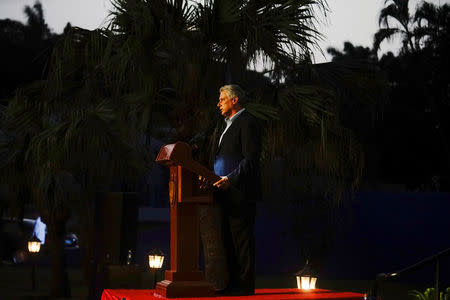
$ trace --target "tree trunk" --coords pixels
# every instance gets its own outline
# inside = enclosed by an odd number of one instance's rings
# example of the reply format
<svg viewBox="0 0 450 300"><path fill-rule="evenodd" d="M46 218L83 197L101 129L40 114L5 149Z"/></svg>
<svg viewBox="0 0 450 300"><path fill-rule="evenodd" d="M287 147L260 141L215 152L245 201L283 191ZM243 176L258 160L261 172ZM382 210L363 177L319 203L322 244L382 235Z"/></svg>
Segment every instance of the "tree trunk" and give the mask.
<svg viewBox="0 0 450 300"><path fill-rule="evenodd" d="M51 263L51 286L50 295L52 298L63 297L70 297L71 293L66 265L66 259L64 251L64 245L65 225L67 218L59 218L55 216L51 216L48 219L48 233Z"/></svg>
<svg viewBox="0 0 450 300"><path fill-rule="evenodd" d="M94 222L94 209L93 204L94 200L86 194L85 197L85 209L86 213L82 221L82 225L80 245L81 250L82 258L81 262L84 275L85 283L88 288L88 299L94 299L95 289L95 276L96 268L94 265L94 233L95 229Z"/></svg>
<svg viewBox="0 0 450 300"><path fill-rule="evenodd" d="M104 194L100 193L90 193L91 197L86 198L89 200L86 204L88 211L87 219L85 220L86 226L84 229L85 239L83 264L84 264L85 277L87 281L88 289L88 299L91 300L99 299L101 295L103 286L102 285L102 281L98 273L101 255L100 247L102 247L102 237L101 232L103 221L103 200Z"/></svg>

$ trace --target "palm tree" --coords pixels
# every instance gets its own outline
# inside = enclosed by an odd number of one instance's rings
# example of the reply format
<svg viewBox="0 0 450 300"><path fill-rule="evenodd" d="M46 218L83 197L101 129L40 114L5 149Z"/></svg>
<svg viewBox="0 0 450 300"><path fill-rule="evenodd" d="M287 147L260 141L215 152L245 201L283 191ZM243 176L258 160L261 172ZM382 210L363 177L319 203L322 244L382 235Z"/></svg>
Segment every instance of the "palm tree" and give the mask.
<svg viewBox="0 0 450 300"><path fill-rule="evenodd" d="M450 143L448 139L449 125L445 117L448 113L448 109L449 97L447 92L448 88L450 72L449 73L450 61L448 55L450 48L449 35L450 37L450 5L446 4L439 6L424 1L418 8L415 15L415 19L417 26L415 32L417 39L421 44L423 54L429 68L430 68L431 80L426 86L427 92L427 97L441 141L442 148L446 154L446 161L447 169L450 169Z"/></svg>
<svg viewBox="0 0 450 300"><path fill-rule="evenodd" d="M185 51L176 66L180 67L180 74L189 74L180 86L180 101L189 103L183 107L194 110L187 114L202 122L190 124L183 132L190 132L190 136L196 132L204 132L203 136L213 138L205 140L209 147L199 147L207 150L204 157L213 155L221 122L216 113L210 109L214 107L216 90L224 82L238 82L247 88L254 101L248 105L247 109L266 123L266 133L263 157L264 165L269 167L273 160L290 161L284 165L290 178L303 174L302 180L289 180L282 190L293 190L300 186L304 193L316 184L312 175L323 178L326 185L323 190L324 200L339 205L344 195L350 190L355 189L360 179L363 165L361 148L350 131L342 126L339 121L338 103L343 97L343 90L351 85L339 85L337 81L350 83L350 68L344 72L335 64L312 66L308 51L313 45L318 34L314 28L313 1L287 1L280 3L249 1L244 3L229 1L207 1L196 8L192 24L186 34L187 51L180 44L176 45ZM271 80L248 71L248 65L261 56ZM272 187L273 169L266 167L266 187ZM189 122L185 110L180 110L185 114L177 119L184 125ZM175 50L168 57L178 58ZM298 196L293 202L302 202ZM216 87L212 91L207 87ZM299 147L304 151L297 151ZM186 20L192 19L189 15ZM201 118L197 116L210 116Z"/></svg>
<svg viewBox="0 0 450 300"><path fill-rule="evenodd" d="M279 64L289 58L294 58L309 52L311 47L316 46L315 41L320 35L315 28L316 19L314 13L314 8L326 9L324 1L296 0L298 1L206 1L202 4L198 4L193 22L194 31L202 34L204 40L213 53L215 59L227 63L227 76L231 77L230 73L235 74L243 74L250 62L254 62L260 56L267 61L266 65ZM242 80L239 78L229 78L230 80Z"/></svg>
<svg viewBox="0 0 450 300"><path fill-rule="evenodd" d="M32 7L26 6L24 10L27 18L26 24L16 21L8 19L4 20L0 20L0 42L2 46L0 50L1 63L3 67L0 72L0 78L2 82L2 86L0 89L0 98L10 97L14 94L14 90L20 85L27 84L35 80L41 79L47 72L47 61L50 56L57 35L51 32L46 23L44 17L42 5L37 1Z"/></svg>
<svg viewBox="0 0 450 300"><path fill-rule="evenodd" d="M414 36L414 30L415 26L414 21L414 17L410 15L408 4L409 6L409 0L385 0L385 6L381 11L379 17L379 26L385 26L378 30L374 37L374 42L373 47L375 51L378 51L382 41L391 39L395 36L401 36L402 45L402 51L407 53L416 51L418 46ZM393 20L395 26L389 23Z"/></svg>
<svg viewBox="0 0 450 300"><path fill-rule="evenodd" d="M447 91L450 63L448 54L450 50L449 36L450 32L450 8L448 4L440 6L424 1L416 9L414 15L409 14L407 1L386 1L387 6L380 12L380 24L385 25L376 34L374 40L374 49L378 50L381 41L387 38L393 37L397 34L402 36L403 47L398 57L393 57L392 53L380 61L380 65L387 70L394 83L392 93L406 96L395 99L395 105L400 105L404 99L404 106L410 108L416 106L418 116L423 114L432 119L431 132L436 132L440 139L438 148L443 152L443 157L437 160L439 165L434 168L433 172L440 174L443 165L445 170L450 168L450 144L448 140L449 125L445 117L448 113L448 95ZM426 128L428 124L421 124L420 128ZM390 21L396 22L397 27L389 27L394 23ZM415 132L419 132L423 129L416 128ZM425 144L423 148L430 148ZM443 160L447 164L442 164Z"/></svg>
<svg viewBox="0 0 450 300"><path fill-rule="evenodd" d="M79 185L78 207L82 208L85 223L92 224L96 186L109 184L114 176L125 176L134 168L140 168L136 160L137 154L142 148L137 142L138 138L135 133L128 130L134 127L123 125L129 120L114 94L114 86L104 77L99 69L99 61L110 47L101 31L90 31L77 30L66 35L65 39L59 42L53 53L50 73L46 79L19 90L8 106L3 127L10 138L4 145L5 153L2 167L5 177L10 182L14 179L33 190L36 202L49 226L49 233L53 275L51 291L52 296L67 296L69 292L64 269L64 259L61 245L66 221L69 215L69 194L68 183L75 182ZM26 165L26 176L20 177L16 164ZM100 44L90 44L92 40L100 41ZM145 157L140 155L141 163L145 163ZM14 171L17 176L7 176Z"/></svg>
<svg viewBox="0 0 450 300"><path fill-rule="evenodd" d="M446 4L439 6L429 2L423 2L417 9L413 20L417 23L417 27L415 29L415 35L420 42L422 47L428 47L435 48L444 42L442 38L448 35L450 20L450 5Z"/></svg>
<svg viewBox="0 0 450 300"><path fill-rule="evenodd" d="M25 6L24 11L27 17L27 33L29 37L38 40L45 40L51 38L52 34L45 21L42 5L38 0L32 7L28 6Z"/></svg>

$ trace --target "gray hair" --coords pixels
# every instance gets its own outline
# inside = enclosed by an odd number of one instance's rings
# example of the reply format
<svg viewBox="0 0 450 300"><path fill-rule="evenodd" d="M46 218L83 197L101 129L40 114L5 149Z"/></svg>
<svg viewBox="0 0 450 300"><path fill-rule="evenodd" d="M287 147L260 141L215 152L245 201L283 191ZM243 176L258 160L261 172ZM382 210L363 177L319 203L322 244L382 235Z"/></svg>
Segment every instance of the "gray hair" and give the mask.
<svg viewBox="0 0 450 300"><path fill-rule="evenodd" d="M228 96L229 98L238 97L238 103L243 106L246 102L246 98L244 90L238 85L234 84L229 84L231 85L226 85L222 86L219 90L219 92L225 92Z"/></svg>

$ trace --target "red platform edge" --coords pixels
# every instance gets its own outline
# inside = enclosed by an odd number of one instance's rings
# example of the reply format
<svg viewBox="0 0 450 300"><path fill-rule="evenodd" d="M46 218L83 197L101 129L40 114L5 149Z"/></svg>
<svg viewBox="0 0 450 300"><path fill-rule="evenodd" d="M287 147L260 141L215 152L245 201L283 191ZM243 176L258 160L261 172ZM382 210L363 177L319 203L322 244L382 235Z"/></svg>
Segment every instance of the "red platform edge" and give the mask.
<svg viewBox="0 0 450 300"><path fill-rule="evenodd" d="M340 292L321 289L317 289L309 291L304 291L297 289L255 289L255 295L249 296L226 296L206 297L184 298L166 298L156 294L154 289L150 290L110 289L105 289L102 294L101 300L150 300L173 299L177 299L190 300L194 299L211 300L223 300L230 299L234 300L241 299L247 299L251 300L255 299L268 300L301 299L322 300L330 299L351 300L364 300L364 295L362 294L351 292Z"/></svg>

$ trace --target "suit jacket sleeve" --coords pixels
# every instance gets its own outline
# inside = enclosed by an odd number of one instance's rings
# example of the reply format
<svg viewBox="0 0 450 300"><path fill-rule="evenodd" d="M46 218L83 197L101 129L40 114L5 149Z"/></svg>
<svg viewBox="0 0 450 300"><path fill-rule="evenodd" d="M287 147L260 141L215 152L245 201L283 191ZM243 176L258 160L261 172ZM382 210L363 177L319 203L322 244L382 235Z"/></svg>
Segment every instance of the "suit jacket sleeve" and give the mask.
<svg viewBox="0 0 450 300"><path fill-rule="evenodd" d="M242 125L240 139L241 137L242 153L243 159L239 163L237 167L231 172L227 176L233 186L240 186L243 181L247 182L252 181L253 177L257 175L257 171L259 168L259 161L261 149L261 130L257 121L252 117L245 119Z"/></svg>

